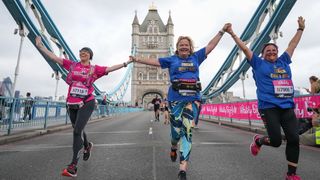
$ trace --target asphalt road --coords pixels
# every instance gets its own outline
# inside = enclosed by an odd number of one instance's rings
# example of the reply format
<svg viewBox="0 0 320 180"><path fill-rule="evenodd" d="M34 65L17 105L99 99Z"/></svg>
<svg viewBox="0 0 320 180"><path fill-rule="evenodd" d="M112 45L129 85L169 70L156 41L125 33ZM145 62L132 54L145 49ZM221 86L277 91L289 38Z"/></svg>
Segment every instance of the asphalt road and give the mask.
<svg viewBox="0 0 320 180"><path fill-rule="evenodd" d="M101 180L170 180L177 179L179 162L172 163L169 156L170 148L170 137L169 126L159 122L153 122L153 112L140 112L116 117L111 119L88 124L86 130L90 140L94 143L93 153L89 161L85 162L81 159L78 166L78 177L73 179L86 180L96 179ZM241 130L222 126L208 122L200 121L199 129L193 130L193 144L187 176L189 180L280 180L284 179L287 168L285 156L285 144L278 148L263 147L261 153L255 158L248 152L253 133ZM72 129L66 130L0 146L0 180L47 180L72 179L60 175L62 169L71 161L72 153ZM319 179L320 155L320 148L301 146L298 174L305 180L312 180Z"/></svg>

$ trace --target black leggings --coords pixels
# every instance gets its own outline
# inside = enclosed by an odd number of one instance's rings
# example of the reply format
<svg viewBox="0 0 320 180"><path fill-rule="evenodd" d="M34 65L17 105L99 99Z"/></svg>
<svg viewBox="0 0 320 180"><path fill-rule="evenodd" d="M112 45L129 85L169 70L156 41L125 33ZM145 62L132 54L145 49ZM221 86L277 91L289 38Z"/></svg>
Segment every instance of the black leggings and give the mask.
<svg viewBox="0 0 320 180"><path fill-rule="evenodd" d="M286 147L286 157L288 161L294 163L298 163L299 155L299 141L298 126L298 122L295 114L294 109L288 108L290 109L274 108L267 109L259 109L259 112L262 119L267 130L268 136L263 137L262 144L271 146L275 147L279 147L282 143L281 126L286 137L287 142Z"/></svg>
<svg viewBox="0 0 320 180"><path fill-rule="evenodd" d="M73 134L73 154L72 163L77 164L79 157L79 152L82 148L83 146L88 147L87 135L86 134L84 130L84 128L88 121L94 109L95 105L95 100L90 100L92 101L87 102L79 109L72 109L68 108L68 111L71 122L74 129ZM83 134L83 141L81 135L81 134Z"/></svg>

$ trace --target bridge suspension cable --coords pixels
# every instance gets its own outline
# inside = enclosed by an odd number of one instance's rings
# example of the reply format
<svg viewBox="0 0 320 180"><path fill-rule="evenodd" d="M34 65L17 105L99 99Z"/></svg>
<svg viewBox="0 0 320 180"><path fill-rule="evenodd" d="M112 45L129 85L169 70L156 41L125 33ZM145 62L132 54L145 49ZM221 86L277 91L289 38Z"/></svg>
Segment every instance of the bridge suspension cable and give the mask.
<svg viewBox="0 0 320 180"><path fill-rule="evenodd" d="M252 51L258 55L261 50L263 45L271 40L276 41L279 33L279 29L290 11L295 4L296 0L264 0L260 4L240 37L241 40L248 44ZM224 93L233 85L240 79L244 81L247 72L250 67L245 58L242 51L235 45L228 56L223 64L206 88L202 92L202 99L206 100L220 95L220 96L224 97ZM269 15L269 19L267 22L267 15ZM267 24L262 28L263 23Z"/></svg>
<svg viewBox="0 0 320 180"><path fill-rule="evenodd" d="M48 13L43 5L40 0L25 0L26 7L24 8L20 0L2 0L6 7L9 11L12 16L19 26L19 28L23 27L25 31L29 31L26 34L29 39L36 48L35 41L36 36L42 36L44 46L55 54L52 43L58 48L60 57L64 56L69 59L77 62L79 61L73 53L63 38L55 24L50 17ZM107 94L109 97L109 101L113 101L117 102L122 100L128 88L130 81L132 69L132 64L129 64L125 76L119 83L114 90ZM56 74L60 74L62 79L65 80L68 73L63 67L55 63L48 59L48 57L44 55L39 51L50 66ZM102 99L106 92L102 91L94 84L94 93L98 99ZM37 27L29 15L26 10L29 9L30 7L40 28ZM135 53L135 47L133 47L133 53Z"/></svg>

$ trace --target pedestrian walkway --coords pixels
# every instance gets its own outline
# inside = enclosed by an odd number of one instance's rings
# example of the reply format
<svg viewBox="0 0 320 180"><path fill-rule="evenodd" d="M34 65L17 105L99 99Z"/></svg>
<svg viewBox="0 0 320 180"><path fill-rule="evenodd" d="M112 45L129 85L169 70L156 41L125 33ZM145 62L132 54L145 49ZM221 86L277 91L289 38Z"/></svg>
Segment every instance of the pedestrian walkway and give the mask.
<svg viewBox="0 0 320 180"><path fill-rule="evenodd" d="M50 126L46 129L43 129L43 127L37 128L36 129L33 127L17 129L13 133L9 135L5 134L2 133L0 136L0 145L14 142L42 135L52 133L63 130L67 129L72 128L72 125L70 124L58 124L56 125ZM94 119L89 120L88 123L92 123L100 121L107 120L111 119L113 117L107 116L109 117L105 117Z"/></svg>

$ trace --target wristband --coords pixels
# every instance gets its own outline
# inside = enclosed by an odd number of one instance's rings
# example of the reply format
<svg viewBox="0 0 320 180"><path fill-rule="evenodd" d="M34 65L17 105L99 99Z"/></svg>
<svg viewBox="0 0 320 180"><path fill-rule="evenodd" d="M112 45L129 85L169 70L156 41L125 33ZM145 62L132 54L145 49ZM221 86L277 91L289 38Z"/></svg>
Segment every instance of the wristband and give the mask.
<svg viewBox="0 0 320 180"><path fill-rule="evenodd" d="M123 67L127 67L127 63L125 61L123 64Z"/></svg>
<svg viewBox="0 0 320 180"><path fill-rule="evenodd" d="M297 31L302 30L300 31L304 31L304 29L302 28L298 28Z"/></svg>
<svg viewBox="0 0 320 180"><path fill-rule="evenodd" d="M222 37L224 35L225 31L221 30L218 32Z"/></svg>

